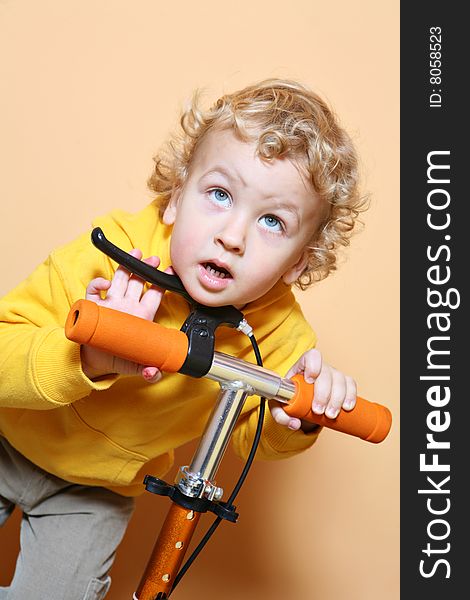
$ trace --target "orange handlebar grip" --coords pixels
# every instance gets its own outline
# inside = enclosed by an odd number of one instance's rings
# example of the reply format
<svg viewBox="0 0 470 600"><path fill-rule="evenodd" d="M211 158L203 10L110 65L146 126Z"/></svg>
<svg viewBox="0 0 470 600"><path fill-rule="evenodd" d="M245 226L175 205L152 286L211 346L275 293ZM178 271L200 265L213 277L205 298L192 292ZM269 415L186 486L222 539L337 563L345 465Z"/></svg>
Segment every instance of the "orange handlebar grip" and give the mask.
<svg viewBox="0 0 470 600"><path fill-rule="evenodd" d="M112 309L100 306L90 300L78 300L71 308L65 324L65 334L68 339L77 343L89 345L119 357L147 366L154 366L166 372L177 372L183 364L186 358L188 350L188 339L183 332L165 327L154 322Z"/></svg>
<svg viewBox="0 0 470 600"><path fill-rule="evenodd" d="M314 392L314 385L306 383L302 374L297 374L292 378L296 387L296 394L289 404L282 407L289 415L354 436L373 443L378 443L384 440L390 431L392 420L391 412L385 406L357 397L355 408L350 411L340 410L339 414L334 420L322 415L318 415L312 412L312 403Z"/></svg>

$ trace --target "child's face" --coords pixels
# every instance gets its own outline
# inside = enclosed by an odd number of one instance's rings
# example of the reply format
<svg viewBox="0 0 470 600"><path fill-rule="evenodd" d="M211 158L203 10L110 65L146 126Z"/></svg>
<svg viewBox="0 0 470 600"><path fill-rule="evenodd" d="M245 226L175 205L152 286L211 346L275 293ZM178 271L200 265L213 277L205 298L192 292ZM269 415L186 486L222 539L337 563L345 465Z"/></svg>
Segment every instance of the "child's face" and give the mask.
<svg viewBox="0 0 470 600"><path fill-rule="evenodd" d="M325 210L318 196L289 159L264 160L255 155L256 143L242 141L230 130L215 130L207 134L196 151L184 184L173 196L164 214L164 222L173 226L170 249L172 265L189 293L197 302L210 306L233 305L241 307L265 294L282 278L286 284L294 283L306 265L306 246L319 225Z"/></svg>

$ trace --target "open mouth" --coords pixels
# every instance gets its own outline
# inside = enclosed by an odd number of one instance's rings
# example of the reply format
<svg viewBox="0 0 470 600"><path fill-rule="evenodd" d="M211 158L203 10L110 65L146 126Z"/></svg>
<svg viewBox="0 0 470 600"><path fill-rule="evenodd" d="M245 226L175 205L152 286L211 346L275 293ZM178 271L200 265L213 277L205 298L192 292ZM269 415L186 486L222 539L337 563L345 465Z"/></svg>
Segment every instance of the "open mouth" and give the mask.
<svg viewBox="0 0 470 600"><path fill-rule="evenodd" d="M206 271L213 277L224 279L232 278L231 273L226 269L211 262L208 262L203 264Z"/></svg>

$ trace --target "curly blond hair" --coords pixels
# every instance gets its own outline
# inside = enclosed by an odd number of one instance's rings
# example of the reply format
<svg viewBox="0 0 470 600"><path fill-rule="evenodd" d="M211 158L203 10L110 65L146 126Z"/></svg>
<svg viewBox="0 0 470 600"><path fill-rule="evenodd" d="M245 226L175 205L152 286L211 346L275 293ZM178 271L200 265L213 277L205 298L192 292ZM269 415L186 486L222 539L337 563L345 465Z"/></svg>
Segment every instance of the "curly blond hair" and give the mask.
<svg viewBox="0 0 470 600"><path fill-rule="evenodd" d="M180 120L183 134L175 135L155 158L155 168L148 182L149 188L158 194L157 202L162 216L174 191L184 184L193 155L207 131L215 129L232 129L244 140L257 140L257 152L265 161L285 157L300 163L314 190L328 206L327 214L307 245L308 263L295 283L301 290L324 278L336 269L337 251L340 246L347 246L359 215L367 206L367 198L360 196L358 181L358 162L355 149L349 136L339 125L333 112L319 96L299 83L291 80L269 79L223 96L207 110L200 109L200 95L197 91Z"/></svg>

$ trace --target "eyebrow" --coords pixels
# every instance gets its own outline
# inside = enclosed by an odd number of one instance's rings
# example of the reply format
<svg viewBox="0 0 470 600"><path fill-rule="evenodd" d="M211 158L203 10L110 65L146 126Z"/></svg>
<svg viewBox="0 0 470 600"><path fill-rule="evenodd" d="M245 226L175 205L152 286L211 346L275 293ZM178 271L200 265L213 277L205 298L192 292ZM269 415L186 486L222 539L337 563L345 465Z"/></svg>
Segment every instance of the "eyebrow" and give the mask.
<svg viewBox="0 0 470 600"><path fill-rule="evenodd" d="M297 227L300 227L300 224L301 220L298 208L292 205L284 203L280 203L276 205L276 209L279 210L283 210L288 212L293 215L295 219Z"/></svg>
<svg viewBox="0 0 470 600"><path fill-rule="evenodd" d="M215 166L208 171L203 174L202 177L206 177L213 174L220 174L224 176L231 181L237 181L241 183L244 187L248 187L242 176L235 171L232 171L222 166Z"/></svg>

